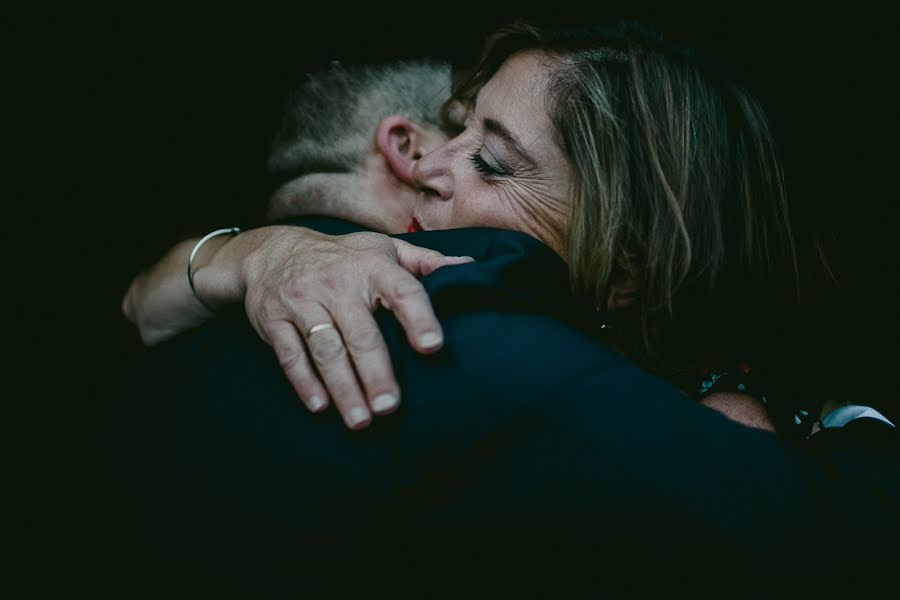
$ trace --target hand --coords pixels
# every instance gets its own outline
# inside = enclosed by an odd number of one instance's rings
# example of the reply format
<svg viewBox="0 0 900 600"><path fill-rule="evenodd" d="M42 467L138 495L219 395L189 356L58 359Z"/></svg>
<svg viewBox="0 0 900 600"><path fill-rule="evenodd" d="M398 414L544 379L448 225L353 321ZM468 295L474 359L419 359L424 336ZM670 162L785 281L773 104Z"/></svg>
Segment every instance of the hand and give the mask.
<svg viewBox="0 0 900 600"><path fill-rule="evenodd" d="M371 422L372 414L387 414L396 410L401 396L385 343L372 313L380 305L392 311L405 331L410 344L421 353L434 353L443 345L442 331L423 286L414 276L424 276L441 267L472 261L467 257L451 257L376 233L358 233L342 236L330 236L299 227L267 227L254 232L260 237L242 265L242 283L246 291L245 306L250 322L262 338L272 346L292 386L311 411L323 411L332 400L348 427L361 430Z"/></svg>

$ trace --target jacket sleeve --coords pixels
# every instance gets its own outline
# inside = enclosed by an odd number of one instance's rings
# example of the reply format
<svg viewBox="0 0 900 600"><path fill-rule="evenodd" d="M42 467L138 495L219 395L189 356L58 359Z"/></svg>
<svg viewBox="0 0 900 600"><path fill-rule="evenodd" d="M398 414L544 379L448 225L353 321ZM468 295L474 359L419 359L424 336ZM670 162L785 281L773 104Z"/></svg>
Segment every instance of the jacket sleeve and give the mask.
<svg viewBox="0 0 900 600"><path fill-rule="evenodd" d="M291 558L292 564L327 565L358 560L430 570L440 558L475 565L563 565L568 573L593 573L602 559L610 571L653 563L680 566L736 564L807 573L840 556L843 564L876 565L890 557L900 529L900 444L895 431L865 418L799 443L735 424L651 376L565 320L566 306L549 292L565 275L522 260L534 251L524 236L469 231L442 233L440 250L472 248L470 236L477 237L477 263L441 269L425 281L446 336L442 352L423 357L410 349L397 322L385 311L378 316L404 396L400 410L361 433L347 431L333 412L313 416L299 404L271 352L239 314L225 317L158 350L141 385L129 441L139 449L129 469L148 517L148 535L162 552L189 561L203 555L216 564ZM528 280L537 281L537 292L526 289ZM454 249L454 235L466 242Z"/></svg>

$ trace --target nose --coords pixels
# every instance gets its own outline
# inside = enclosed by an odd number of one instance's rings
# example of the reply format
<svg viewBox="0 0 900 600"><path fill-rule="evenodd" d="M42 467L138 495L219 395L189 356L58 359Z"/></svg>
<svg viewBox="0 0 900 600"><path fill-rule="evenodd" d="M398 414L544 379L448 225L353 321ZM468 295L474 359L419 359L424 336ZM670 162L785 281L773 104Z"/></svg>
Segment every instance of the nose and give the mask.
<svg viewBox="0 0 900 600"><path fill-rule="evenodd" d="M414 185L427 195L442 200L449 200L453 194L453 180L449 157L443 147L432 151L416 161L412 168L411 177Z"/></svg>

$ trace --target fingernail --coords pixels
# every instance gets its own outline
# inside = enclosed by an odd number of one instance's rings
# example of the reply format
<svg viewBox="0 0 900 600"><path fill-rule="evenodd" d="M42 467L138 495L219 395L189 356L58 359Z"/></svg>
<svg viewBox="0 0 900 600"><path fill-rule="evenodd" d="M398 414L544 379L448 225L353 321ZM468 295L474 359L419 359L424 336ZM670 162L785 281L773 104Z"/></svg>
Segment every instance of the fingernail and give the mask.
<svg viewBox="0 0 900 600"><path fill-rule="evenodd" d="M475 260L473 257L469 256L459 256L457 257L453 257L454 259L461 260L467 262L474 262Z"/></svg>
<svg viewBox="0 0 900 600"><path fill-rule="evenodd" d="M391 394L382 394L373 399L371 407L375 413L387 411L392 409L398 404L397 398Z"/></svg>
<svg viewBox="0 0 900 600"><path fill-rule="evenodd" d="M324 399L319 396L311 396L308 401L308 405L311 411L316 412L320 411L325 407L326 403Z"/></svg>
<svg viewBox="0 0 900 600"><path fill-rule="evenodd" d="M350 412L348 418L348 423L351 427L355 427L361 424L369 419L369 414L367 410L361 407L354 407Z"/></svg>
<svg viewBox="0 0 900 600"><path fill-rule="evenodd" d="M442 338L440 334L434 332L426 333L419 337L419 345L425 348L429 348L434 347L438 345L442 342Z"/></svg>

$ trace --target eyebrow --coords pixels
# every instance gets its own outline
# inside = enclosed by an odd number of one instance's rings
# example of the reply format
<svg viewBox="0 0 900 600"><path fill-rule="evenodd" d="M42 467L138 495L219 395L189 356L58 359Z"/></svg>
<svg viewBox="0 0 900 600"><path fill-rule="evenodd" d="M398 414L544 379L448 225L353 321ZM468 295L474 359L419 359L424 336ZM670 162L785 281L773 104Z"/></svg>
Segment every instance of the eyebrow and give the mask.
<svg viewBox="0 0 900 600"><path fill-rule="evenodd" d="M533 166L536 166L536 162L525 149L516 137L501 123L495 119L487 117L483 119L483 126L486 131L495 135L503 139L516 152L520 155Z"/></svg>

